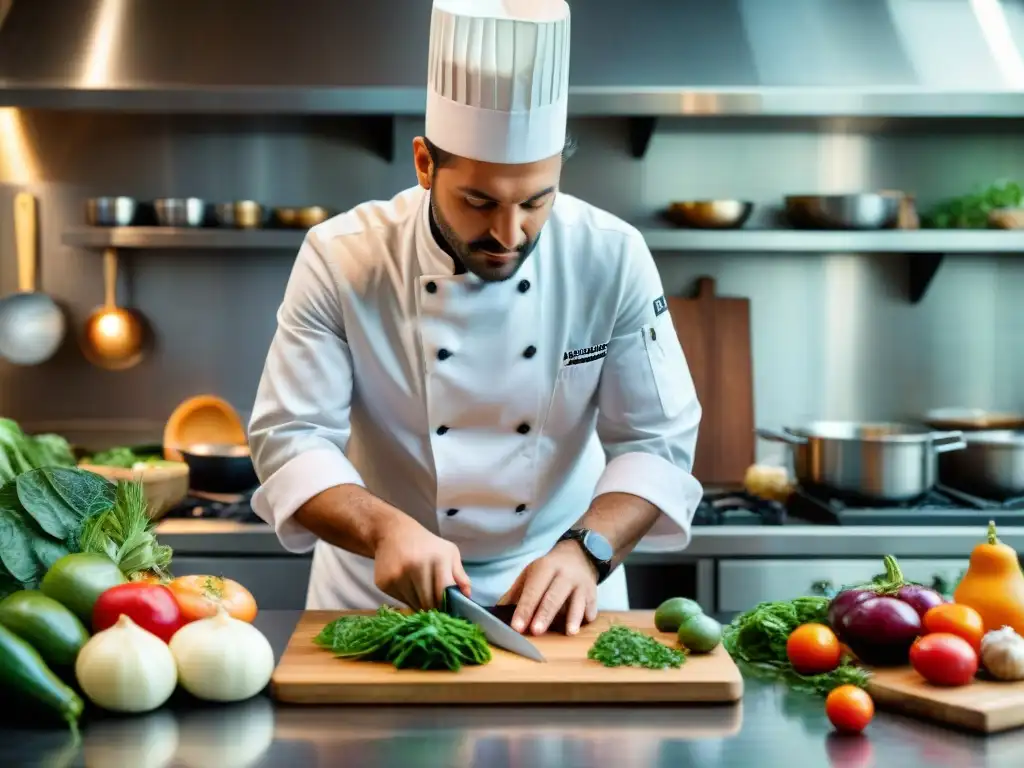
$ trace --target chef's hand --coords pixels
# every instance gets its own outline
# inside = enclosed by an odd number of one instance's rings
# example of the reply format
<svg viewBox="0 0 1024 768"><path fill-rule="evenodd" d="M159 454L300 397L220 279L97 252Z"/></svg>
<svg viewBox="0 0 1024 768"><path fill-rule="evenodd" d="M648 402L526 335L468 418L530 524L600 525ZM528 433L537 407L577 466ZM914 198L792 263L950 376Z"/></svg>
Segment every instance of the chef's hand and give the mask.
<svg viewBox="0 0 1024 768"><path fill-rule="evenodd" d="M511 623L513 629L522 633L528 626L534 635L545 633L555 617L564 609L566 613L566 634L576 634L584 620L591 622L597 618L597 570L574 540L559 543L546 555L527 566L507 593L499 600L498 604L517 604Z"/></svg>
<svg viewBox="0 0 1024 768"><path fill-rule="evenodd" d="M456 545L435 535L411 518L407 518L401 522L391 525L387 533L379 539L374 551L375 585L384 592L415 610L426 610L440 607L445 588L454 584L468 597L470 593L470 581L462 566L460 552Z"/></svg>

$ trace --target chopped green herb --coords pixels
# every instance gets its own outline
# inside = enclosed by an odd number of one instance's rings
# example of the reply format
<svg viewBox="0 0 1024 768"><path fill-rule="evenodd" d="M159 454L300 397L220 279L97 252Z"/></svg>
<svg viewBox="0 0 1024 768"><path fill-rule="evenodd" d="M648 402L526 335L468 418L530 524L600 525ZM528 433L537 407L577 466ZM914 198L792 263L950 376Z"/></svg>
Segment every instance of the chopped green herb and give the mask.
<svg viewBox="0 0 1024 768"><path fill-rule="evenodd" d="M790 633L800 625L813 622L828 625L827 616L830 601L827 597L807 596L784 602L764 602L736 617L723 631L723 644L730 654L739 664L742 670L757 677L779 680L796 689L811 691L824 695L839 685L849 684L865 687L869 676L869 672L846 660L834 671L820 675L808 676L801 675L794 670L788 660L786 645Z"/></svg>
<svg viewBox="0 0 1024 768"><path fill-rule="evenodd" d="M617 623L601 633L588 651L587 657L608 667L631 666L651 669L678 668L685 662L686 655L684 651L668 647L651 636L643 632Z"/></svg>
<svg viewBox="0 0 1024 768"><path fill-rule="evenodd" d="M485 636L477 625L436 610L421 611L406 615L388 606L383 606L373 615L346 616L327 624L313 640L316 644L329 649L337 656L344 658L391 662L396 668L443 669L457 672L462 666L485 664L491 660L491 652Z"/></svg>

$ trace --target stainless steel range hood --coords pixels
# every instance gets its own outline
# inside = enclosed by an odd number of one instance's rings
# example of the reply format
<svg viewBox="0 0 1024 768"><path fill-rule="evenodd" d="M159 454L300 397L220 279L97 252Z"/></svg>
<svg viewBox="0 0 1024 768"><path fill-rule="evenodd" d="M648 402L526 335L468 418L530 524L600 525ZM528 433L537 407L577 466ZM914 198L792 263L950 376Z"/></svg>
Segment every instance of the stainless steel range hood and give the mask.
<svg viewBox="0 0 1024 768"><path fill-rule="evenodd" d="M573 0L572 113L579 115L742 115L1023 116L1024 107L1024 0ZM12 0L0 0L0 106L178 112L334 113L422 115L430 0Z"/></svg>

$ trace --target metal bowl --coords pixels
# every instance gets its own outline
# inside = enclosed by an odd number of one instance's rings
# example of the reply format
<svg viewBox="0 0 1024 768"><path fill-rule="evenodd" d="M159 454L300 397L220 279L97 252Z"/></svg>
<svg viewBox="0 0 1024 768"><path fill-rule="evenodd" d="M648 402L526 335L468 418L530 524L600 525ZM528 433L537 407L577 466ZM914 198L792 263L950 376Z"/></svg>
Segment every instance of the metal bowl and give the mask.
<svg viewBox="0 0 1024 768"><path fill-rule="evenodd" d="M259 483L247 445L193 444L177 448L190 469L190 489L212 493L241 493L257 487Z"/></svg>
<svg viewBox="0 0 1024 768"><path fill-rule="evenodd" d="M154 203L155 212L159 225L170 227L199 227L203 225L205 219L206 205L202 199L189 197L191 198L167 198L157 199Z"/></svg>
<svg viewBox="0 0 1024 768"><path fill-rule="evenodd" d="M266 219L264 207L259 203L251 200L242 200L233 202L217 204L214 208L214 216L219 226L223 227L245 229L255 229L263 226Z"/></svg>
<svg viewBox="0 0 1024 768"><path fill-rule="evenodd" d="M672 203L665 212L665 217L678 226L711 229L729 229L742 227L751 215L755 204L751 202L736 200L700 200L698 201L684 201Z"/></svg>
<svg viewBox="0 0 1024 768"><path fill-rule="evenodd" d="M133 198L124 196L93 197L86 200L86 221L91 226L128 226L132 224L135 218L138 207L137 201Z"/></svg>
<svg viewBox="0 0 1024 768"><path fill-rule="evenodd" d="M792 226L803 229L873 230L894 228L897 224L903 197L901 193L856 193L831 195L795 195L785 197L785 211L787 219Z"/></svg>

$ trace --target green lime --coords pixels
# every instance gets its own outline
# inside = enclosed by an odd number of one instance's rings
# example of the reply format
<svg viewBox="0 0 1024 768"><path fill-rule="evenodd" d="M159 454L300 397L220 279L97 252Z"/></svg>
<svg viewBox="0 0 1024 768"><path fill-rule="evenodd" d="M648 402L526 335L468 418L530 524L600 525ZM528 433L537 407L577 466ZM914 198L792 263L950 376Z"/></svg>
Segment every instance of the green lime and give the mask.
<svg viewBox="0 0 1024 768"><path fill-rule="evenodd" d="M677 597L666 600L656 609L654 619L656 628L662 632L675 632L688 617L704 613L701 607L696 601L686 598Z"/></svg>
<svg viewBox="0 0 1024 768"><path fill-rule="evenodd" d="M713 650L720 644L722 637L722 626L713 618L702 613L688 617L681 625L678 630L679 643L693 653L707 653Z"/></svg>

